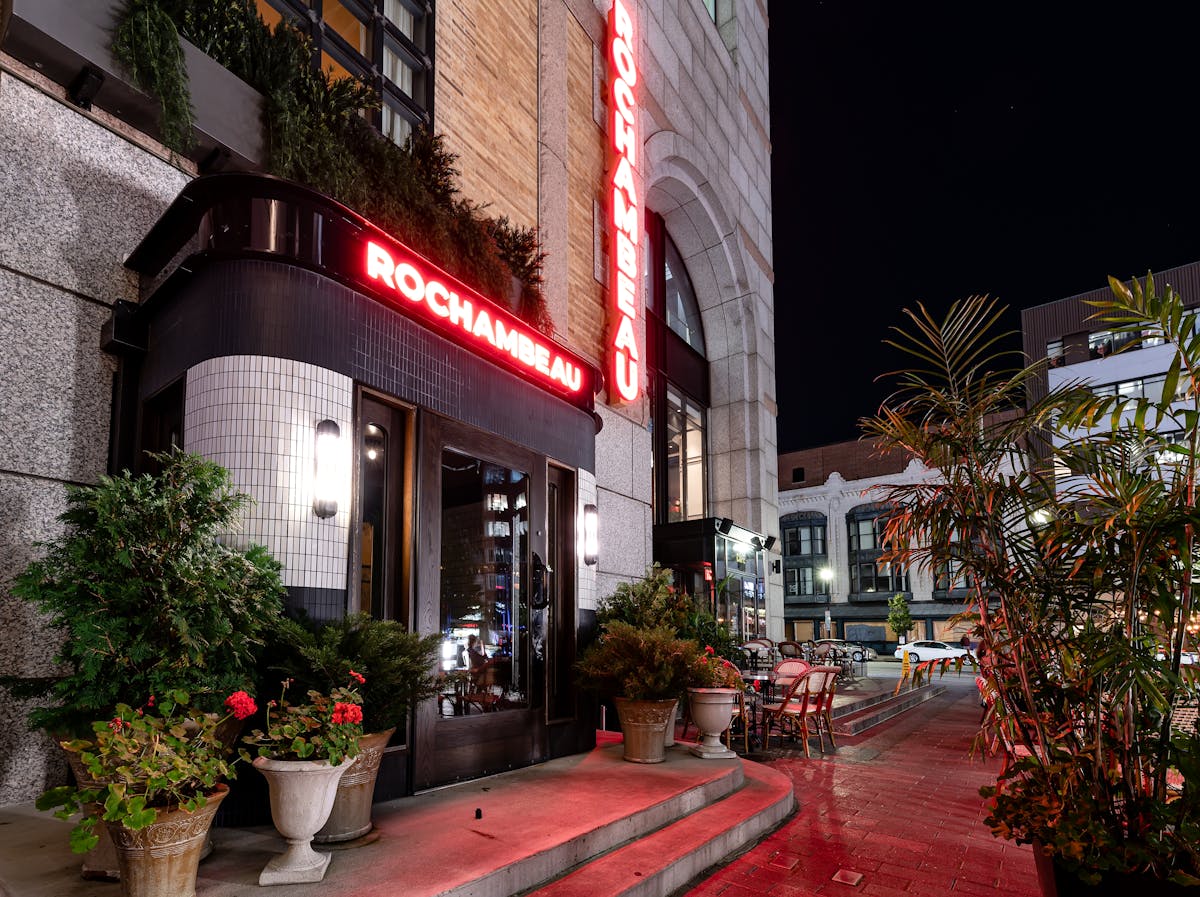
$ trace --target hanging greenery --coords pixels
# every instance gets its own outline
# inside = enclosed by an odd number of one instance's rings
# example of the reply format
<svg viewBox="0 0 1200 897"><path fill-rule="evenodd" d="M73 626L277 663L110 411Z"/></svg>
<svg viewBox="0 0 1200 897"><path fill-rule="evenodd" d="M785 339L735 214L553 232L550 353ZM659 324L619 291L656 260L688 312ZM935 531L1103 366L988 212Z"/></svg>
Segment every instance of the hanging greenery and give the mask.
<svg viewBox="0 0 1200 897"><path fill-rule="evenodd" d="M364 120L360 112L378 107L379 99L369 85L353 77L336 78L312 67L312 42L285 22L272 28L263 22L251 0L127 0L114 35L113 52L143 87L161 97L163 142L182 153L191 142L192 122L186 76L178 38L182 36L264 95L264 126L268 146L266 168L271 174L303 183L342 202L489 297L505 301L513 294L513 277L521 283L516 312L544 334L555 329L541 292L543 254L534 228L517 227L503 217L495 219L483 215L483 207L459 195L457 156L446 149L443 137L418 128L402 148L383 136Z"/></svg>
<svg viewBox="0 0 1200 897"><path fill-rule="evenodd" d="M160 126L164 143L175 152L185 152L192 144L193 121L185 62L177 28L170 15L154 0L129 0L114 31L112 48L115 56L126 66L135 84L158 98L160 105Z"/></svg>

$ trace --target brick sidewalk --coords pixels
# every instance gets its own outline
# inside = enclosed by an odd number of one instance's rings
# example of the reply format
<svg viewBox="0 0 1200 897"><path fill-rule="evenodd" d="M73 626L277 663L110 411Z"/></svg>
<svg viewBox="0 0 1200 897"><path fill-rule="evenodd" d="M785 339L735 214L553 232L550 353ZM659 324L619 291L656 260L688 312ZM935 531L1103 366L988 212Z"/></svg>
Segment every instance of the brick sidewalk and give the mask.
<svg viewBox="0 0 1200 897"><path fill-rule="evenodd" d="M690 897L752 897L808 897L812 895L874 895L878 897L1003 894L1007 897L1039 897L1031 849L994 838L983 823L986 812L977 788L993 781L999 763L969 757L980 714L976 692L956 682L945 694L916 709L856 737L839 737L839 750L823 759L814 747L811 761L794 749L773 752L776 759L758 758L794 779L799 810L795 816L764 841L686 893ZM856 886L832 880L838 872L862 875Z"/></svg>

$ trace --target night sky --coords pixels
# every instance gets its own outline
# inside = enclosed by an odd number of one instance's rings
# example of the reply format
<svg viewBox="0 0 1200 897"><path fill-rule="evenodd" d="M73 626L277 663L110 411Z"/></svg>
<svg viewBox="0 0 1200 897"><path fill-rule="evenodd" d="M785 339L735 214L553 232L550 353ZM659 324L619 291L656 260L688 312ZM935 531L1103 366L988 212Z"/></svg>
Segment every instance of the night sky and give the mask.
<svg viewBox="0 0 1200 897"><path fill-rule="evenodd" d="M1020 328L1016 310L1100 287L1108 274L1126 277L1200 260L1200 13L1180 13L1183 4L1113 3L861 2L857 0L770 0L774 245L779 450L786 451L858 437L857 418L873 413L890 388L873 380L905 362L880 342L917 301L941 312L956 298L987 292L1012 307L1011 328Z"/></svg>

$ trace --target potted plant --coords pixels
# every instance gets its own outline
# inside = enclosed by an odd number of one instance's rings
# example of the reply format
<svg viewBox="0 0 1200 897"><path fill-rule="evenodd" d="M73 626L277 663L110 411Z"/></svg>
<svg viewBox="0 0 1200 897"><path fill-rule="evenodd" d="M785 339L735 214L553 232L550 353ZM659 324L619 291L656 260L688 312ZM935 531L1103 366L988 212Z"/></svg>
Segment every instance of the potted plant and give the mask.
<svg viewBox="0 0 1200 897"><path fill-rule="evenodd" d="M438 635L419 636L395 621L377 620L366 614L357 614L323 624L302 623L285 618L275 636L288 650L287 668L294 670L297 688L328 691L357 674L366 678L357 688L362 697L363 735L359 742L359 751L348 771L339 780L335 801L326 824L313 836L316 843L338 843L357 839L372 830L371 811L374 789L382 754L397 726L405 724L411 707L440 693L435 673L439 644Z"/></svg>
<svg viewBox="0 0 1200 897"><path fill-rule="evenodd" d="M697 727L702 740L690 750L694 755L707 759L722 759L736 757L734 752L721 744L720 737L730 726L735 706L743 692L744 682L736 667L716 654L713 646L706 646L703 654L698 655L693 664L688 695L690 717Z"/></svg>
<svg viewBox="0 0 1200 897"><path fill-rule="evenodd" d="M288 850L270 860L258 878L261 885L322 881L331 856L312 850L311 839L329 817L339 780L357 756L363 717L360 696L352 685L334 689L327 695L311 689L304 704L290 704L286 694L293 680L283 680L280 699L267 704L265 729L256 729L242 741L257 750L252 763L268 781L273 824L288 843ZM363 684L362 674L350 673L350 681ZM250 759L249 751L242 749L243 758Z"/></svg>
<svg viewBox="0 0 1200 897"><path fill-rule="evenodd" d="M641 628L619 621L610 621L601 635L584 653L577 663L577 671L583 686L614 697L624 736L624 759L632 762L655 763L665 760L664 732L673 720L674 707L692 681L693 669L699 650L695 642L678 638L671 628L664 626Z"/></svg>
<svg viewBox="0 0 1200 897"><path fill-rule="evenodd" d="M11 592L37 608L51 634L60 639L54 675L3 680L17 697L41 701L27 717L31 728L43 728L56 742L89 735L93 719L112 719L117 705L132 695L163 695L175 690L186 690L200 709L219 713L222 696L252 688L256 652L282 610L279 565L260 545L239 549L221 541L236 529L249 497L235 489L226 469L197 455L177 451L151 456L161 469L158 474L105 476L94 486L68 487L63 536L42 546L46 556L30 564L14 583ZM111 877L115 863L105 856L84 858L84 877ZM78 778L84 774L75 754L67 753Z"/></svg>
<svg viewBox="0 0 1200 897"><path fill-rule="evenodd" d="M1195 619L1197 461L1200 447L1200 342L1180 297L1169 286L1161 296L1151 278L1128 286L1110 278L1114 298L1098 304L1096 318L1133 346L1157 346L1167 369L1161 381L1139 394L1105 395L1071 383L1020 409L1040 366L1015 367L994 350L999 307L980 297L956 304L941 322L921 309L907 314L916 328L893 341L919 359L913 369L899 374L900 389L865 426L885 450L903 449L941 476L925 483L887 489L898 511L888 536L893 547L889 561L956 570L972 592L971 616L980 644L982 686L989 699L983 742L1006 746L1006 761L995 785L983 790L992 802L988 822L997 836L1035 844L1046 893L1069 894L1080 885L1111 890L1146 884L1158 895L1200 883L1200 735L1173 711L1196 700L1196 668L1181 665Z"/></svg>
<svg viewBox="0 0 1200 897"><path fill-rule="evenodd" d="M91 738L63 742L63 748L78 757L91 782L54 788L44 793L36 803L41 811L57 808L56 815L63 819L82 813L70 834L71 850L82 853L94 848L99 838L96 822L102 822L116 844L122 892L127 897L194 897L197 866L212 818L229 789L222 780L234 777L233 762L217 731L223 720L191 707L188 693L178 690L150 697L141 708L118 703L113 718L93 723ZM241 690L226 698L227 718L244 719L256 711L253 699Z"/></svg>
<svg viewBox="0 0 1200 897"><path fill-rule="evenodd" d="M56 660L63 674L13 682L19 696L48 699L28 716L31 727L66 735L87 733L92 720L111 717L114 707L128 696L184 689L205 710L219 711L222 697L252 684L256 650L282 611L279 565L261 545L238 549L221 541L236 530L250 496L236 490L226 470L210 460L178 450L152 456L162 466L159 474L105 476L94 486L68 486L67 509L59 518L67 528L60 540L42 544L46 557L31 563L15 582L11 592L35 606L45 616L48 627L63 638Z"/></svg>
<svg viewBox="0 0 1200 897"><path fill-rule="evenodd" d="M640 628L669 627L681 638L712 647L718 657L733 658L737 647L736 641L725 624L719 623L698 596L692 596L674 586L674 573L655 562L641 579L618 584L612 594L601 600L597 613L597 622L602 629L612 622L621 621ZM665 734L665 746L674 745L674 725L668 724ZM672 721L676 714L673 710Z"/></svg>

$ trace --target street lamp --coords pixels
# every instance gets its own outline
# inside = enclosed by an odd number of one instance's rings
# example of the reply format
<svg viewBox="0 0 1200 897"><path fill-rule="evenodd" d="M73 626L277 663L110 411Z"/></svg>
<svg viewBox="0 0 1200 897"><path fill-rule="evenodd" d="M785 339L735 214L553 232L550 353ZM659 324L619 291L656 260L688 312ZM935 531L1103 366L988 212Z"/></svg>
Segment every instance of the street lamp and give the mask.
<svg viewBox="0 0 1200 897"><path fill-rule="evenodd" d="M825 602L827 606L825 613L825 638L832 638L832 625L830 612L828 606L831 600L830 595L830 584L834 577L834 573L831 567L826 566L819 569L817 573L818 577L825 586Z"/></svg>

